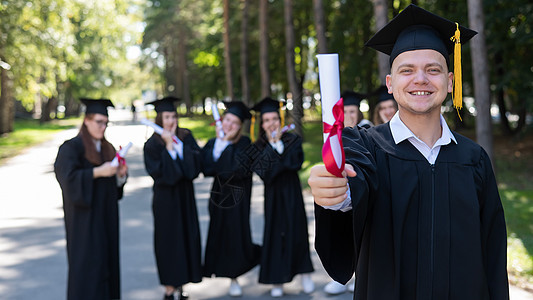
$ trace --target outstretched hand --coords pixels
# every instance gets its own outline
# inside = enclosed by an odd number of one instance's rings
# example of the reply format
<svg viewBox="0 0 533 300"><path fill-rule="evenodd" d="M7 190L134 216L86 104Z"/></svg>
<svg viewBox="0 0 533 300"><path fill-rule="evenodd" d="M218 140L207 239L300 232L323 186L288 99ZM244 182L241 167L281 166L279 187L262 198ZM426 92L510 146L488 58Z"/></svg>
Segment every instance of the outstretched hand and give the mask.
<svg viewBox="0 0 533 300"><path fill-rule="evenodd" d="M357 175L353 168L353 166L349 164L345 164L345 168L342 174L344 177L337 177L327 171L325 165L319 165L312 167L308 181L309 186L311 187L311 191L314 197L315 203L321 206L331 206L343 202L346 198L346 193L348 189L348 181L347 177L354 177Z"/></svg>

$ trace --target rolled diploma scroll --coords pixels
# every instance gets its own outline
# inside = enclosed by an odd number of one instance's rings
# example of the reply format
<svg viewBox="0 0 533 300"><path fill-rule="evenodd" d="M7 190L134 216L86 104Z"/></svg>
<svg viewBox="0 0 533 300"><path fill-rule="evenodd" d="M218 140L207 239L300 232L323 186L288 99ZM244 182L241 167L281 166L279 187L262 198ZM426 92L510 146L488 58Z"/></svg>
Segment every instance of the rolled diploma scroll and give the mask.
<svg viewBox="0 0 533 300"><path fill-rule="evenodd" d="M131 147L132 146L132 142L129 142L125 147L121 148L118 152L118 156L122 157L120 158L125 158L125 157L127 153ZM119 165L118 157L116 155L115 157L111 162L111 166L113 166L115 167Z"/></svg>
<svg viewBox="0 0 533 300"><path fill-rule="evenodd" d="M222 124L221 122L219 112L216 103L212 103L212 111L213 117L216 123L216 126L220 129L219 132L219 136L220 138L224 138L224 133L222 130Z"/></svg>
<svg viewBox="0 0 533 300"><path fill-rule="evenodd" d="M295 125L293 124L288 125L284 126L281 130L281 134L283 134L284 133L295 129ZM273 131L271 135L272 135L272 139L273 138L277 135L277 131Z"/></svg>
<svg viewBox="0 0 533 300"><path fill-rule="evenodd" d="M322 118L323 122L333 125L335 121L332 111L333 107L340 99L340 82L339 77L338 54L319 54L317 56L318 62L320 87L322 110ZM333 136L330 140L333 155L338 168L343 164L342 157L341 146L338 141L337 137ZM323 134L324 144L328 136L327 132Z"/></svg>
<svg viewBox="0 0 533 300"><path fill-rule="evenodd" d="M154 129L154 133L155 132L160 135L163 133L163 128L156 124L146 119L141 119L141 123ZM177 147L178 145L182 143L182 141L174 135L173 134L172 138L174 142L174 147L178 152Z"/></svg>

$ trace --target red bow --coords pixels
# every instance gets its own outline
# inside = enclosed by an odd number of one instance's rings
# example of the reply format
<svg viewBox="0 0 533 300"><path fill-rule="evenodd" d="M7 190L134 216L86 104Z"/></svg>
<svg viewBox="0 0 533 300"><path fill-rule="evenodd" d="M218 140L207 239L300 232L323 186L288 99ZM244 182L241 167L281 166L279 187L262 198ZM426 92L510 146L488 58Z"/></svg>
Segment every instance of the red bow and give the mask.
<svg viewBox="0 0 533 300"><path fill-rule="evenodd" d="M328 124L323 122L324 129L323 132L329 134L323 146L322 153L323 160L327 170L332 174L338 177L343 177L342 173L344 169L345 155L342 144L342 130L344 127L343 120L344 122L344 109L343 100L341 97L338 102L334 105L332 110L333 116L335 120L333 125ZM340 150L342 154L342 160L339 168L333 155L332 146L330 142L330 138L336 136L338 140L340 146Z"/></svg>
<svg viewBox="0 0 533 300"><path fill-rule="evenodd" d="M117 159L119 163L119 165L125 165L126 163L126 161L124 157L120 156L119 152L117 152L116 155ZM121 145L120 147L120 151L122 149Z"/></svg>

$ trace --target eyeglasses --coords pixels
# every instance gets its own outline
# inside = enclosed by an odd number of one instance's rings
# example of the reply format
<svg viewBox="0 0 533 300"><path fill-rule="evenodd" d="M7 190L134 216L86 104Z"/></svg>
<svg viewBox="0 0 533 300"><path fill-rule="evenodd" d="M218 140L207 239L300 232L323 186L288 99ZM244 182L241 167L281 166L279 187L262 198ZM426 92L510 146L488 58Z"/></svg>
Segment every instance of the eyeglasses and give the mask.
<svg viewBox="0 0 533 300"><path fill-rule="evenodd" d="M92 120L100 127L107 127L108 125L108 121L102 120Z"/></svg>

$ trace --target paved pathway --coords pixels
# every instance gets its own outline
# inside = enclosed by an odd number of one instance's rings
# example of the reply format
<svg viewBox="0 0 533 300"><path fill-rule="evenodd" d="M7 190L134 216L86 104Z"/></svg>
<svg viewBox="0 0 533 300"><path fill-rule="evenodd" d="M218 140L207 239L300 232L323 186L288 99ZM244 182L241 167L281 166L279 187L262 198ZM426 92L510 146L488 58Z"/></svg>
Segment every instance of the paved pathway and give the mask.
<svg viewBox="0 0 533 300"><path fill-rule="evenodd" d="M35 299L56 300L65 298L67 264L66 259L61 192L53 172L53 165L59 144L77 134L77 130L67 130L56 135L53 140L28 149L22 154L7 161L0 169L0 299ZM158 281L152 243L151 178L145 173L142 156L142 145L151 132L141 125L133 125L125 119L130 116L122 112L110 115L110 120L114 121L108 129L105 136L117 146L125 144L130 141L134 144L127 158L130 170L130 176L125 188L125 195L120 204L122 296L125 300L161 299L163 290ZM352 294L348 293L330 298L322 292L322 288L329 280L318 259L316 252L311 250L315 271L312 276L318 289L309 296L301 292L299 277L285 287L286 299L352 299ZM190 299L233 299L226 295L229 283L227 279L206 278L200 284L189 284L184 287L191 295ZM209 219L207 209L211 179L200 177L194 181L202 236L204 247ZM254 242L261 244L263 224L262 184L256 176L254 182L251 219ZM257 283L258 267L239 279L244 291L243 299L270 299L270 286ZM313 250L314 232L313 207L312 198L307 194L305 200L309 223L310 241ZM516 288L511 289L511 300L533 300L533 295Z"/></svg>

